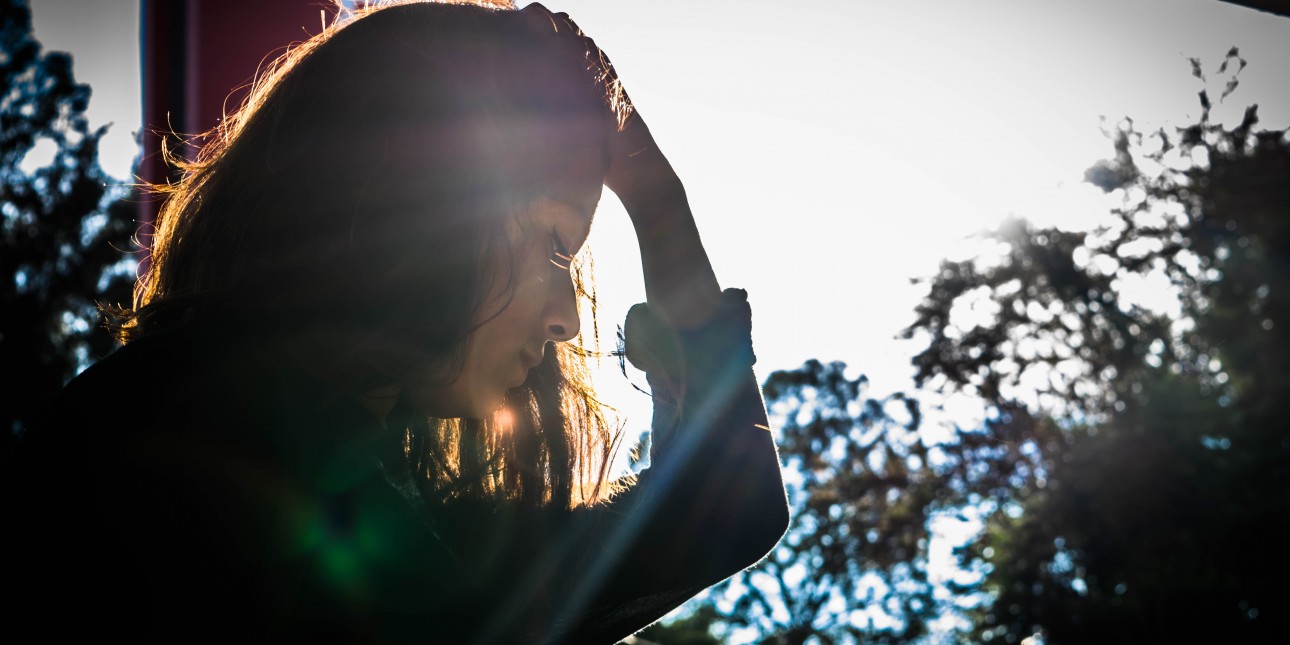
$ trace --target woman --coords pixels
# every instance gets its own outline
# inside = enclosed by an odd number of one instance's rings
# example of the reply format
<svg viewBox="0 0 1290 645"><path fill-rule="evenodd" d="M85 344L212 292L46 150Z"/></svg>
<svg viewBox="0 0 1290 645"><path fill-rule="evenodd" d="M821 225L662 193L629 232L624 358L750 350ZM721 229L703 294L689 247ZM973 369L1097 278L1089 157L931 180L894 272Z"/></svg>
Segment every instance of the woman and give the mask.
<svg viewBox="0 0 1290 645"><path fill-rule="evenodd" d="M169 192L134 308L119 315L124 348L79 376L26 436L11 485L17 543L12 581L25 601L12 615L55 631L99 634L119 630L161 638L242 637L249 633L362 641L499 642L613 642L655 620L695 593L759 559L781 536L788 518L776 455L751 367L747 305L738 291L721 292L697 234L681 183L626 98L607 60L567 17L534 4L526 9L417 3L367 11L294 49L258 82L245 106L223 124ZM618 444L587 385L579 338L577 256L604 185L622 199L639 236L648 303L632 309L625 328L627 357L646 371L656 399L651 466L633 483L610 480L609 459Z"/></svg>

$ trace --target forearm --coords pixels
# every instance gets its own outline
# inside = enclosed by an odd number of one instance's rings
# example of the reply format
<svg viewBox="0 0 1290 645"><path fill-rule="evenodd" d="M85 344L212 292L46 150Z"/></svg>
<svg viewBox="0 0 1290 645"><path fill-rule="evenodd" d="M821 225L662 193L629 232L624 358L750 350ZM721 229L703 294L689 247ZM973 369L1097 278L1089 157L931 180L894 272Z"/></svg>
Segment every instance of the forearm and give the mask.
<svg viewBox="0 0 1290 645"><path fill-rule="evenodd" d="M657 205L654 209L639 209L631 216L640 246L647 301L669 322L679 329L692 329L711 318L720 294L720 287L706 252L701 243L695 222L683 194L677 201Z"/></svg>
<svg viewBox="0 0 1290 645"><path fill-rule="evenodd" d="M666 357L650 370L656 405L655 434L655 469L691 503L707 507L705 524L718 533L764 520L763 512L783 523L783 492L778 460L752 364L750 313L742 291L723 294L699 235L682 183L638 114L634 114L613 144L616 152L606 182L622 200L638 236L650 315L636 317L646 336L675 338L675 349L662 351L680 359L668 366ZM654 316L668 329L648 329Z"/></svg>
<svg viewBox="0 0 1290 645"><path fill-rule="evenodd" d="M702 242L682 183L638 114L634 114L622 132L617 133L613 142L614 158L605 183L618 195L633 223L640 249L647 299L653 310L679 330L694 329L710 319L720 296L720 287Z"/></svg>

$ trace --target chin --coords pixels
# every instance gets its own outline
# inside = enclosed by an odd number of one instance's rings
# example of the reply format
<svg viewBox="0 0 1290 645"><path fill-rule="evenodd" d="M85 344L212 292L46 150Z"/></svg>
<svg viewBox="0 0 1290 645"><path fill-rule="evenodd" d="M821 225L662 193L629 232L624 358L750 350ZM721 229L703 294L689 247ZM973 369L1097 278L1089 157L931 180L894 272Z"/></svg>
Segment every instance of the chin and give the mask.
<svg viewBox="0 0 1290 645"><path fill-rule="evenodd" d="M456 418L476 420L482 420L491 418L504 408L508 400L522 400L524 384L510 388L475 392L461 400L453 408L454 414L449 418Z"/></svg>
<svg viewBox="0 0 1290 645"><path fill-rule="evenodd" d="M493 417L497 413L503 409L507 398L506 392L502 392L495 395L480 397L473 401L468 406L467 413L462 415L463 418L474 419L488 419Z"/></svg>

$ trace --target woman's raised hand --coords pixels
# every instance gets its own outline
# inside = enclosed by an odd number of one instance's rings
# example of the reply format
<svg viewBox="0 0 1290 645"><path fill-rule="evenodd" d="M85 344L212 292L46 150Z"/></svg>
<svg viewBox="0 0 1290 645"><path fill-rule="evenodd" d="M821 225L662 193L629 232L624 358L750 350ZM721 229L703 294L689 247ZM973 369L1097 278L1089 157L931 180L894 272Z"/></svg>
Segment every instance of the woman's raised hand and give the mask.
<svg viewBox="0 0 1290 645"><path fill-rule="evenodd" d="M611 92L611 118L607 119L610 165L603 181L620 199L633 223L640 244L647 299L658 314L678 328L695 328L710 320L720 297L720 288L698 234L682 183L659 148L645 123L622 89L615 70L607 55L565 13L553 13L539 3L532 3L520 11L536 30L555 34L557 50L551 53L560 56L580 54L585 62L584 72L595 74Z"/></svg>
<svg viewBox="0 0 1290 645"><path fill-rule="evenodd" d="M646 213L651 217L665 217L676 211L677 203L686 201L683 186L655 141L644 121L624 90L610 59L565 12L554 13L539 3L533 3L520 10L536 29L556 35L558 46L568 50L557 55L577 54L582 56L586 63L586 71L603 83L611 102L607 107L610 111L609 130L606 134L611 162L604 182L622 201L633 219Z"/></svg>

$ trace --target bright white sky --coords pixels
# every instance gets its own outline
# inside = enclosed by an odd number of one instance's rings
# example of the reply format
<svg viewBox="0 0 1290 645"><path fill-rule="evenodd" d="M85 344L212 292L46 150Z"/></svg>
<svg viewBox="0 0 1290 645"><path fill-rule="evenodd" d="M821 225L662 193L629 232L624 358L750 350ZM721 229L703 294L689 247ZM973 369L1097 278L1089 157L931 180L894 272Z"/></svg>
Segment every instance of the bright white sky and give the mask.
<svg viewBox="0 0 1290 645"><path fill-rule="evenodd" d="M1212 0L1098 1L1007 0L867 2L835 0L796 3L720 0L548 0L547 7L568 12L613 58L624 82L687 186L701 231L723 284L750 290L760 373L799 366L805 359L842 360L871 377L876 393L909 387L911 347L894 341L922 293L908 279L933 273L940 259L963 251L965 237L1011 213L1066 226L1083 226L1106 211L1107 201L1081 182L1084 169L1112 151L1099 129L1099 114L1113 122L1128 114L1143 126L1189 125L1200 111L1187 57L1199 57L1211 71L1232 45L1251 63L1223 115L1239 114L1248 103L1259 102L1265 127L1290 126L1290 95L1283 72L1290 63L1290 21ZM92 84L91 124L116 123L104 144L103 161L110 175L127 179L140 118L137 0L33 0L35 32L46 48L72 51L78 80ZM637 253L625 215L612 197L605 198L592 237L606 340L630 304L643 300ZM635 396L632 427L648 423L643 397Z"/></svg>

